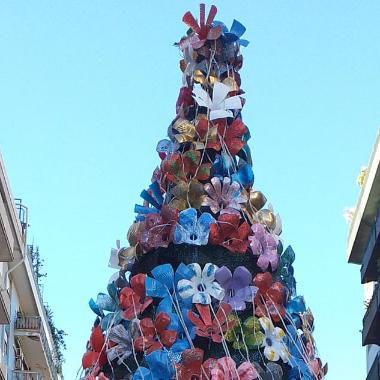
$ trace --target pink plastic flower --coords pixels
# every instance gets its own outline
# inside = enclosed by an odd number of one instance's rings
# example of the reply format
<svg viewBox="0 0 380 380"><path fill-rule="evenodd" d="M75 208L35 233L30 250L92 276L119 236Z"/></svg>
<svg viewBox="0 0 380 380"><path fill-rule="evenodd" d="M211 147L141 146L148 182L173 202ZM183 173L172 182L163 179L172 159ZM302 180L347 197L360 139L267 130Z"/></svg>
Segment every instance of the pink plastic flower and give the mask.
<svg viewBox="0 0 380 380"><path fill-rule="evenodd" d="M209 206L212 212L215 214L219 213L222 214L226 213L231 214L235 214L240 216L240 204L247 202L247 196L241 193L240 188L240 183L231 181L231 179L227 177L223 178L223 183L218 177L214 177L211 179L211 183L205 183L204 188L208 195L204 200L202 204L204 206Z"/></svg>
<svg viewBox="0 0 380 380"><path fill-rule="evenodd" d="M249 236L248 239L251 242L250 245L254 256L259 256L257 264L263 271L267 271L270 264L271 271L275 271L278 267L279 257L277 253L277 245L275 240L273 236L268 232L264 228L262 224L256 222L251 228L255 236Z"/></svg>
<svg viewBox="0 0 380 380"><path fill-rule="evenodd" d="M243 362L237 369L235 361L229 357L223 357L217 360L213 359L208 359L204 364L204 368L210 380L252 380L258 378L258 374L253 364L248 362Z"/></svg>

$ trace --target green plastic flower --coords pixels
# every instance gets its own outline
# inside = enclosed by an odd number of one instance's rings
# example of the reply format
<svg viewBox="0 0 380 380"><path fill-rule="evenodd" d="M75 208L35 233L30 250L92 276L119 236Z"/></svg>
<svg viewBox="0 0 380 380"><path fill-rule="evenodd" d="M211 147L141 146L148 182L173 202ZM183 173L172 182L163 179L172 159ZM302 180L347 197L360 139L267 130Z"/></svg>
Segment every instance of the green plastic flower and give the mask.
<svg viewBox="0 0 380 380"><path fill-rule="evenodd" d="M253 316L249 317L242 323L240 319L235 315L230 315L227 320L231 321L234 320L235 322L234 326L230 329L226 331L225 335L225 339L229 342L233 343L233 348L237 350L240 349L244 349L247 347L250 349L259 349L263 342L265 335L261 331L261 326L259 321L257 317Z"/></svg>

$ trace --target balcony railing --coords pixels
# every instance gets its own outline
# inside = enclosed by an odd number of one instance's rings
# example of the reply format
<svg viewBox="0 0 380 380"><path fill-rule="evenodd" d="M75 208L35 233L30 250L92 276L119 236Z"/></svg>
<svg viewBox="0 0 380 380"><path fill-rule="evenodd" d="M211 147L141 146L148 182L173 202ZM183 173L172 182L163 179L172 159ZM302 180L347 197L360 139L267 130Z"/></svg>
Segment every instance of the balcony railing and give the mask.
<svg viewBox="0 0 380 380"><path fill-rule="evenodd" d="M14 371L13 372L13 380L43 380L38 372L16 370Z"/></svg>
<svg viewBox="0 0 380 380"><path fill-rule="evenodd" d="M22 330L26 332L35 333L39 335L43 348L45 354L45 358L49 365L50 371L52 375L52 380L58 380L58 377L54 363L52 358L53 354L48 344L45 331L42 323L41 322L41 316L17 316L15 323L15 330ZM15 336L18 333L15 331Z"/></svg>
<svg viewBox="0 0 380 380"><path fill-rule="evenodd" d="M372 226L364 252L361 269L361 280L362 284L373 281L378 281L379 275L377 264L378 260L380 257L380 208L379 208L373 222Z"/></svg>
<svg viewBox="0 0 380 380"><path fill-rule="evenodd" d="M363 347L364 345L373 344L380 345L380 284L378 283L375 288L373 294L372 298L369 305L366 313L363 319L362 342Z"/></svg>
<svg viewBox="0 0 380 380"><path fill-rule="evenodd" d="M376 357L367 376L366 380L379 380L380 378L380 352L379 352Z"/></svg>
<svg viewBox="0 0 380 380"><path fill-rule="evenodd" d="M24 330L24 329L29 330L41 330L41 318L38 316L19 316L16 318L15 329L19 329Z"/></svg>
<svg viewBox="0 0 380 380"><path fill-rule="evenodd" d="M22 229L22 234L25 235L26 235L27 230L28 226L28 211L27 207L22 204L22 199L16 198L14 199L16 208L21 225Z"/></svg>

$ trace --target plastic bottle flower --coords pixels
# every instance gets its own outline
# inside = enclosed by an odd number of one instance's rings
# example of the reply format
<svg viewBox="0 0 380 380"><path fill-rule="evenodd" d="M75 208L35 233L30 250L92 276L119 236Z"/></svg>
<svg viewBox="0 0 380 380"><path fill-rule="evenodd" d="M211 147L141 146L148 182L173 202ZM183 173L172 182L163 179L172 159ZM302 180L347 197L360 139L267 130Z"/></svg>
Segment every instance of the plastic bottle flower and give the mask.
<svg viewBox="0 0 380 380"><path fill-rule="evenodd" d="M150 369L148 369L145 367L138 367L133 376L133 380L170 380L175 373L174 369L172 365L168 353L165 351L159 350L151 353L145 356L145 360L147 363Z"/></svg>
<svg viewBox="0 0 380 380"><path fill-rule="evenodd" d="M182 21L193 30L195 34L180 42L179 46L182 51L190 45L195 49L201 48L207 40L215 40L221 36L222 30L221 25L212 26L212 23L217 12L217 8L213 5L211 7L206 21L205 18L205 4L200 4L200 21L199 25L197 21L194 17L188 10L183 17Z"/></svg>
<svg viewBox="0 0 380 380"><path fill-rule="evenodd" d="M203 186L199 181L195 180L191 180L187 182L181 180L172 190L172 194L175 198L170 201L170 206L178 209L182 211L188 208L188 207L192 207L199 210L206 195L204 191Z"/></svg>
<svg viewBox="0 0 380 380"><path fill-rule="evenodd" d="M113 324L118 324L121 319L121 311L119 308L119 303L116 286L112 283L107 285L107 289L109 294L99 293L96 300L90 299L89 304L90 308L101 318L101 327L103 331ZM104 313L106 310L107 314Z"/></svg>
<svg viewBox="0 0 380 380"><path fill-rule="evenodd" d="M296 296L296 282L294 276L294 269L292 265L295 259L295 254L291 246L288 246L285 251L280 254L278 267L276 273L274 274L274 278L280 281L288 290L288 294L292 296Z"/></svg>
<svg viewBox="0 0 380 380"><path fill-rule="evenodd" d="M130 283L131 287L125 287L120 290L119 297L119 307L124 310L121 316L122 318L130 321L131 320L140 316L148 306L152 303L153 299L150 297L146 296L145 287L145 274L140 273L135 276L131 277Z"/></svg>
<svg viewBox="0 0 380 380"><path fill-rule="evenodd" d="M246 306L245 302L253 302L254 297L257 291L257 288L253 286L248 286L252 281L252 276L250 272L244 267L240 266L236 268L233 275L227 267L223 266L215 272L215 278L224 289L225 293L223 300L228 303L232 306L233 310L245 310Z"/></svg>
<svg viewBox="0 0 380 380"><path fill-rule="evenodd" d="M244 362L237 368L235 362L232 358L228 357L223 357L219 359L208 359L204 364L205 371L208 379L213 380L250 380L257 379L258 375L256 370L252 363Z"/></svg>
<svg viewBox="0 0 380 380"><path fill-rule="evenodd" d="M210 229L210 224L215 223L215 219L208 213L202 213L198 220L197 215L197 210L193 208L189 208L185 210L180 212L178 222L176 228L174 232L174 243L177 244L185 243L193 245L207 245Z"/></svg>
<svg viewBox="0 0 380 380"><path fill-rule="evenodd" d="M230 156L235 157L244 146L248 143L240 137L243 136L248 132L247 128L240 117L237 117L231 125L227 125L226 121L222 119L217 121L217 130L219 135L224 142L221 142L221 146Z"/></svg>
<svg viewBox="0 0 380 380"><path fill-rule="evenodd" d="M290 354L285 345L283 341L283 338L285 335L284 331L278 327L274 327L271 320L266 317L260 317L259 321L265 333L265 337L263 342L262 347L264 347L264 354L267 359L271 361L277 361L281 358L284 363L287 363L290 357Z"/></svg>
<svg viewBox="0 0 380 380"><path fill-rule="evenodd" d="M156 315L153 323L152 318L145 318L140 321L140 326L141 336L137 337L134 341L134 347L137 351L141 351L145 352L149 354L154 351L158 350L162 350L170 347L174 344L177 338L177 331L173 330L168 330L166 329L169 324L171 320L169 314L161 312Z"/></svg>
<svg viewBox="0 0 380 380"><path fill-rule="evenodd" d="M121 364L133 353L132 346L132 342L139 334L139 320L134 318L129 325L128 330L121 324L116 325L109 330L109 340L115 343L116 345L106 350L108 361L112 361L118 359L117 363Z"/></svg>
<svg viewBox="0 0 380 380"><path fill-rule="evenodd" d="M209 242L212 244L222 245L230 251L233 252L244 254L249 244L248 237L250 230L248 223L244 222L240 223L240 218L238 215L230 214L223 214L218 217L218 224L211 224L210 227Z"/></svg>
<svg viewBox="0 0 380 380"><path fill-rule="evenodd" d="M152 248L158 247L162 247L167 248L170 242L172 242L175 225L178 219L178 215L179 211L167 205L163 205L160 214L156 213L151 213L146 216L145 221L145 227L146 231L141 232L138 236L138 240L140 245L145 252L149 251Z"/></svg>
<svg viewBox="0 0 380 380"><path fill-rule="evenodd" d="M162 206L164 201L158 181L155 181L150 185L148 190L143 190L140 195L144 202L143 206L135 204L135 213L143 214L143 215L151 213L158 213ZM144 220L144 216L140 216L139 220ZM148 206L152 205L153 207Z"/></svg>
<svg viewBox="0 0 380 380"><path fill-rule="evenodd" d="M223 22L218 21L214 20L213 25L220 25L222 29L223 33L224 37L225 36L229 43L231 43L235 42L245 47L247 47L249 43L249 41L242 39L239 38L245 33L246 29L241 23L234 19L231 27L229 31L227 27Z"/></svg>
<svg viewBox="0 0 380 380"><path fill-rule="evenodd" d="M178 293L182 299L186 299L192 296L192 302L196 304L211 304L211 297L220 300L224 298L224 290L214 279L215 272L218 268L215 264L207 263L201 272L201 266L197 263L193 263L186 266L193 272L193 276L189 279L182 279L178 282L177 287Z"/></svg>
<svg viewBox="0 0 380 380"><path fill-rule="evenodd" d="M246 349L247 346L250 349L259 349L261 346L264 338L264 334L260 331L261 327L257 317L254 316L248 317L242 324L240 319L236 315L231 314L228 319L231 320L235 320L235 325L230 329L226 331L225 335L225 339L229 342L233 342L233 348L237 350Z"/></svg>
<svg viewBox="0 0 380 380"><path fill-rule="evenodd" d="M248 237L252 251L254 256L259 256L257 263L258 266L264 271L268 270L269 264L272 271L276 270L278 266L279 258L277 252L277 246L276 242L274 238L270 233L266 231L261 223L255 223L251 228L254 235Z"/></svg>
<svg viewBox="0 0 380 380"><path fill-rule="evenodd" d="M200 318L194 313L192 311L188 311L187 315L189 319L197 328L195 328L195 332L198 336L210 338L214 342L220 343L223 338L223 333L229 329L234 325L235 321L232 320L228 321L228 317L231 313L232 309L230 305L222 301L216 313L214 320L211 319L210 306L208 305L196 304L197 312L198 310Z"/></svg>
<svg viewBox="0 0 380 380"><path fill-rule="evenodd" d="M215 214L219 213L222 214L228 213L229 214L237 214L240 218L240 204L247 202L247 196L241 192L239 182L232 182L230 178L226 177L223 178L223 183L218 177L214 177L211 179L211 183L205 183L204 188L208 195L204 200L202 204L204 206L209 206L212 212Z"/></svg>
<svg viewBox="0 0 380 380"><path fill-rule="evenodd" d="M194 88L193 91L195 101L197 102L199 106L208 108L211 111L209 116L210 120L221 119L235 116L230 110L236 110L242 108L242 103L240 97L236 95L231 97L227 97L230 91L230 87L224 84L219 82L215 82L213 89L213 95L211 100L209 95L205 90L200 87Z"/></svg>
<svg viewBox="0 0 380 380"><path fill-rule="evenodd" d="M279 322L285 315L286 311L283 305L285 301L285 292L283 287L281 283L277 282L272 284L272 276L268 273L260 273L255 276L253 281L254 285L258 287L258 290L254 299L255 309L255 315L262 317L270 317L275 322Z"/></svg>
<svg viewBox="0 0 380 380"><path fill-rule="evenodd" d="M204 352L202 349L196 348L191 349L187 349L182 352L181 357L181 364L178 363L174 364L176 373L175 378L183 380L196 380L201 379L203 358Z"/></svg>
<svg viewBox="0 0 380 380"><path fill-rule="evenodd" d="M205 163L200 165L201 155L200 151L193 150L189 150L180 155L177 153L173 153L170 158L162 163L163 172L166 173L166 178L170 181L177 184L181 181L187 181L187 179L207 180L209 178L211 165L210 163Z"/></svg>
<svg viewBox="0 0 380 380"><path fill-rule="evenodd" d="M106 350L106 346L102 331L100 326L97 326L92 329L92 332L88 344L87 348L87 352L83 355L82 362L83 370L94 366L102 367L101 366L107 363Z"/></svg>

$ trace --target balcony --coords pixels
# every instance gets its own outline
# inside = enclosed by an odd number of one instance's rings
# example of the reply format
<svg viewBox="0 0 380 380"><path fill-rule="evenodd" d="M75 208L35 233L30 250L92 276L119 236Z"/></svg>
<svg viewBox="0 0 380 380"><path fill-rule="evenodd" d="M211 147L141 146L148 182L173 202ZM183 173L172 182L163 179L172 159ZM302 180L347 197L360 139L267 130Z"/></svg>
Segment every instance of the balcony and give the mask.
<svg viewBox="0 0 380 380"><path fill-rule="evenodd" d="M5 290L0 290L0 325L7 324L11 323L10 322L10 297L8 291L9 290L3 289Z"/></svg>
<svg viewBox="0 0 380 380"><path fill-rule="evenodd" d="M13 370L13 380L42 380L42 377L41 377L39 372L38 372L15 370L14 372Z"/></svg>
<svg viewBox="0 0 380 380"><path fill-rule="evenodd" d="M371 368L367 376L366 380L379 380L380 378L380 353L378 353L376 358L373 363Z"/></svg>
<svg viewBox="0 0 380 380"><path fill-rule="evenodd" d="M377 281L379 277L379 273L377 264L380 257L380 207L374 220L373 223L364 252L361 269L361 282L362 284L373 281Z"/></svg>
<svg viewBox="0 0 380 380"><path fill-rule="evenodd" d="M43 325L39 316L17 316L15 323L15 328L14 333L19 340L28 363L32 370L38 369L41 378L46 379L59 380L52 357L53 353L49 347ZM33 378L19 378L25 380L30 380Z"/></svg>
<svg viewBox="0 0 380 380"><path fill-rule="evenodd" d="M362 264L364 252L371 232L371 228L376 218L380 203L380 129L379 131L371 155L366 175L366 178L358 199L354 215L349 231L347 250L347 258L349 263Z"/></svg>
<svg viewBox="0 0 380 380"><path fill-rule="evenodd" d="M374 291L373 296L363 320L362 343L363 346L370 344L380 345L380 286L378 283Z"/></svg>
<svg viewBox="0 0 380 380"><path fill-rule="evenodd" d="M14 260L13 250L14 244L14 240L11 226L9 220L10 219L7 212L6 207L1 198L0 199L0 261L8 262Z"/></svg>

